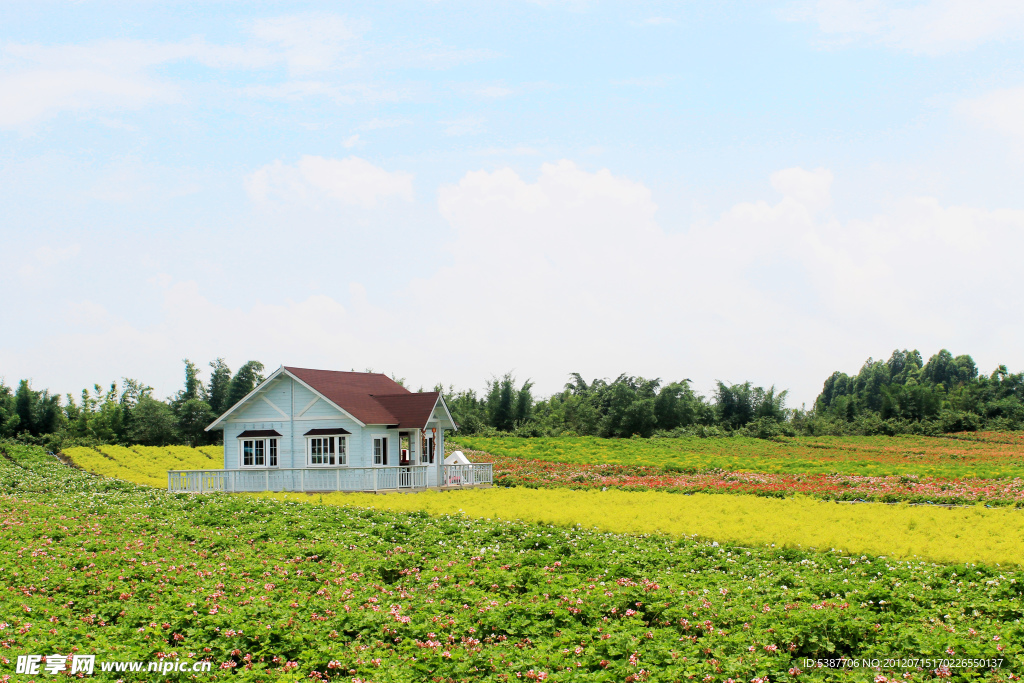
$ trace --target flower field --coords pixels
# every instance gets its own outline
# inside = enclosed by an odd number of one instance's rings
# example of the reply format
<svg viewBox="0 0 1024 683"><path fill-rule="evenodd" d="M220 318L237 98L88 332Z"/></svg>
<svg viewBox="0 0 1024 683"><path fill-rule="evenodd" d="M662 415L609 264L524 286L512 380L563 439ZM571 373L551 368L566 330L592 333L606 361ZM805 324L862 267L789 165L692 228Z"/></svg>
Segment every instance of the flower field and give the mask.
<svg viewBox="0 0 1024 683"><path fill-rule="evenodd" d="M175 661L209 659L214 671L203 674L95 674L96 679L391 682L518 681L699 681L703 683L830 681L1018 680L1024 671L1024 572L982 563L945 564L845 552L734 546L667 534L626 534L520 521L294 502L219 494L193 497L96 477L62 465L35 448L0 445L0 680L31 680L13 672L17 655L95 654L98 660ZM1014 515L1017 510L930 510L935 513ZM419 494L376 498L390 505L430 497ZM532 491L536 494L599 495L600 491ZM846 667L815 666L815 660L846 661ZM495 488L470 494L509 494ZM835 509L868 508L832 504Z"/></svg>
<svg viewBox="0 0 1024 683"><path fill-rule="evenodd" d="M171 469L219 469L223 467L223 446L206 446L195 448L184 446L151 447L143 446L128 447L104 445L92 448L84 447L67 448L62 452L79 467L94 474L151 486L167 488L167 471Z"/></svg>
<svg viewBox="0 0 1024 683"><path fill-rule="evenodd" d="M907 475L951 479L996 479L1024 477L1024 438L1018 433L990 433L947 437L904 436L842 437L792 437L776 441L739 437L708 439L695 438L603 439L592 437L560 437L536 438L460 436L456 439L461 446L507 457L575 464L608 464L635 467L654 467L666 471L698 473L716 470L778 474L837 474L882 477Z"/></svg>
<svg viewBox="0 0 1024 683"><path fill-rule="evenodd" d="M1024 565L1024 509L974 507L964 508L875 504L845 505L803 497L782 499L706 494L683 495L654 491L644 491L505 488L421 493L413 495L387 495L340 493L311 496L293 493L259 494L278 499L365 507L402 512L422 511L433 515L462 513L477 518L518 520L570 527L578 525L616 533L640 534L665 533L675 536L694 536L746 546L771 546L793 548L837 549L854 554L869 553L901 558L946 562L977 562Z"/></svg>
<svg viewBox="0 0 1024 683"><path fill-rule="evenodd" d="M784 497L800 494L831 500L927 503L953 505L982 503L1024 507L1024 477L994 479L965 478L961 480L911 475L870 476L845 474L784 474L753 472L732 472L717 470L695 473L670 472L658 467L605 464L579 464L512 457L462 448L464 453L474 462L491 462L494 466L494 482L498 486L563 487L578 489L614 487L625 490L657 490L681 493L711 492L748 494L771 497ZM448 450L460 449L458 445L446 444Z"/></svg>

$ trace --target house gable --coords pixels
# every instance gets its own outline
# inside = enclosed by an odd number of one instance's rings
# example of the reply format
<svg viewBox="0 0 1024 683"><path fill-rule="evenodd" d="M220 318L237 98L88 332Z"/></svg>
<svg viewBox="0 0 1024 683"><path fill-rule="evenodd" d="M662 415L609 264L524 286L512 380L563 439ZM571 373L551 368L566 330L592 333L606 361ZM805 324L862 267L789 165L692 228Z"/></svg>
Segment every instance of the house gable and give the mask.
<svg viewBox="0 0 1024 683"><path fill-rule="evenodd" d="M262 383L246 396L211 423L205 430L223 429L226 421L239 422L290 419L298 413L303 412L302 417L317 417L323 419L340 415L351 419L362 427L365 423L283 366L281 366Z"/></svg>
<svg viewBox="0 0 1024 683"><path fill-rule="evenodd" d="M288 378L278 376L261 384L256 391L240 402L232 413L229 419L233 421L260 422L268 422L285 420L289 419L291 403Z"/></svg>

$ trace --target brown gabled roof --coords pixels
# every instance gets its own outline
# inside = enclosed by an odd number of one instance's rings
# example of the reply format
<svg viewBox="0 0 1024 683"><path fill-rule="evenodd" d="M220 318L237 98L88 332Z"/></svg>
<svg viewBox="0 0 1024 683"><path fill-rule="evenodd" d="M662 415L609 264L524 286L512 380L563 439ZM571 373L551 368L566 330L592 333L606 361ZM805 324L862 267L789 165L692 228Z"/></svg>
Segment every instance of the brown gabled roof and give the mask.
<svg viewBox="0 0 1024 683"><path fill-rule="evenodd" d="M430 418L438 399L439 393L435 392L428 392L382 395L374 395L374 399L397 418L394 423L400 428L423 429Z"/></svg>
<svg viewBox="0 0 1024 683"><path fill-rule="evenodd" d="M438 397L438 392L413 393L383 374L319 370L290 367L283 368L364 424L391 425L407 428L423 428L428 420Z"/></svg>

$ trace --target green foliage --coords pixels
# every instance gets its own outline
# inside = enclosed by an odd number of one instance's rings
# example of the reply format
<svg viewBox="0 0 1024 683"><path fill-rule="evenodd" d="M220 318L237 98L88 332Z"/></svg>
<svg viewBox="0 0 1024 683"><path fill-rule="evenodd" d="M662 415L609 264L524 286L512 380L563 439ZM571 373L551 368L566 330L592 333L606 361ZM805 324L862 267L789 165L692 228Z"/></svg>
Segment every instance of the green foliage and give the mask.
<svg viewBox="0 0 1024 683"><path fill-rule="evenodd" d="M207 390L207 398L210 406L215 415L219 416L232 406L228 403L232 376L230 369L222 358L218 358L214 361L210 362L211 372Z"/></svg>
<svg viewBox="0 0 1024 683"><path fill-rule="evenodd" d="M229 408L237 403L254 390L263 380L264 365L257 361L247 361L236 373L232 379L228 394L227 408Z"/></svg>
<svg viewBox="0 0 1024 683"><path fill-rule="evenodd" d="M60 399L59 395L51 395L47 390L37 391L32 390L28 380L21 380L14 395L13 407L14 413L10 422L12 430L16 429L20 433L25 432L33 436L38 436L56 431L61 422Z"/></svg>
<svg viewBox="0 0 1024 683"><path fill-rule="evenodd" d="M787 391L782 391L777 394L774 385L766 390L760 387L752 387L750 382L726 386L723 382L719 381L717 385L715 409L719 424L729 429L739 429L756 420L766 420L780 423L788 419L784 405Z"/></svg>
<svg viewBox="0 0 1024 683"><path fill-rule="evenodd" d="M784 407L786 392L754 387L749 383L727 387L723 384L714 404L692 391L689 379L661 385L661 380L622 374L613 381L596 379L589 383L578 373L572 373L562 392L536 402L532 395L533 382L527 380L517 391L512 373L488 381L486 396L480 399L473 390L459 392L439 386L462 434L475 434L497 432L528 436L586 435L627 438L635 435L646 438L656 433L718 434L738 429L759 417L785 424L788 414Z"/></svg>
<svg viewBox="0 0 1024 683"><path fill-rule="evenodd" d="M105 390L99 385L82 391L77 402L69 393L63 406L59 396L33 389L27 380L20 381L15 392L0 380L0 438L16 438L27 443L44 444L55 451L66 446L105 444L164 446L185 441L193 445L216 443L220 438L220 433L206 433L204 428L233 403L229 403L233 395L247 395L262 379L263 364L255 361L248 362L232 377L230 369L221 358L209 364L212 369L208 386L202 383L197 365L186 358L183 388L166 402L152 397L153 388L135 379L124 378L122 388L115 381Z"/></svg>
<svg viewBox="0 0 1024 683"><path fill-rule="evenodd" d="M652 435L656 427L655 402L656 391L660 383L660 379L646 380L641 377L631 377L621 374L607 389L607 394L601 399L608 404L599 429L599 435L607 437L628 437L635 434L646 438Z"/></svg>
<svg viewBox="0 0 1024 683"><path fill-rule="evenodd" d="M127 433L129 442L147 446L164 446L179 443L179 433L177 419L171 407L164 402L154 399L148 395L144 395L140 399L132 414L132 424Z"/></svg>
<svg viewBox="0 0 1024 683"><path fill-rule="evenodd" d="M536 401L531 379L519 385L511 372L489 380L483 397L472 390L438 387L463 435L503 433L521 436L554 436L649 437L653 435L717 437L732 434L770 439L788 435L866 435L933 434L978 430L1015 430L1024 428L1024 373L1012 374L1002 365L988 376L980 375L972 358L942 350L924 362L919 351L895 350L886 362L869 358L854 377L838 371L827 378L812 410L786 409L787 391L755 386L750 381L732 385L719 381L709 399L694 392L688 379L661 384L661 380L621 374L613 381L598 378L589 383L578 373L573 373L561 392ZM200 380L198 366L186 358L183 389L165 404L174 415L174 430L169 429L166 410L158 407L149 387L127 378L122 391L113 383L109 390L83 391L79 403L69 398L63 407L58 396L32 389L25 379L14 390L0 382L0 436L61 443L163 444L183 441L197 445L217 442L220 434L203 432L205 426L251 392L263 381L264 364L249 360L234 373L220 357L209 364L211 371L207 385Z"/></svg>
<svg viewBox="0 0 1024 683"><path fill-rule="evenodd" d="M944 348L923 363L919 351L895 350L887 361L868 359L855 377L837 371L827 379L815 403L814 415L803 422L808 433L850 433L869 434L958 432L982 429L1019 429L1024 427L1024 374L1011 374L1001 365L989 376L979 376L976 364L969 355L954 356Z"/></svg>
<svg viewBox="0 0 1024 683"><path fill-rule="evenodd" d="M16 409L16 404L13 391L0 379L0 438L14 436L17 432L20 421Z"/></svg>
<svg viewBox="0 0 1024 683"><path fill-rule="evenodd" d="M200 445L204 442L205 428L214 420L215 416L208 403L195 397L175 406L177 416L179 433L184 437L187 444L194 447Z"/></svg>
<svg viewBox="0 0 1024 683"><path fill-rule="evenodd" d="M654 410L657 428L661 430L673 430L681 427L685 428L699 423L704 424L711 422L713 417L710 407L690 389L690 379L670 383L661 388L655 401Z"/></svg>
<svg viewBox="0 0 1024 683"><path fill-rule="evenodd" d="M489 382L487 404L489 424L496 429L502 431L511 431L515 423L515 392L513 384L514 380L510 373L506 373L501 379L494 379Z"/></svg>

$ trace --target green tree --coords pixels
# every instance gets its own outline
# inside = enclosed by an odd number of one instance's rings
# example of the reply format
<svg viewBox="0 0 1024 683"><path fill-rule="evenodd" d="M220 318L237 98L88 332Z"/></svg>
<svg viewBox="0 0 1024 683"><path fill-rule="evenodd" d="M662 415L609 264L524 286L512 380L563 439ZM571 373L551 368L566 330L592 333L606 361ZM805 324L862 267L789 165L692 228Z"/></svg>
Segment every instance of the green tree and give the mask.
<svg viewBox="0 0 1024 683"><path fill-rule="evenodd" d="M231 370L222 357L217 359L209 364L212 369L207 389L208 402L213 412L218 416L224 413L231 405L229 401L232 376Z"/></svg>
<svg viewBox="0 0 1024 683"><path fill-rule="evenodd" d="M506 373L501 379L494 378L489 383L487 406L489 422L492 427L500 431L512 431L515 421L515 397L514 380L511 373Z"/></svg>
<svg viewBox="0 0 1024 683"><path fill-rule="evenodd" d="M63 414L61 410L59 395L50 395L48 390L36 391L32 389L28 380L21 380L14 395L14 413L17 417L17 433L27 433L33 436L55 433L60 426Z"/></svg>
<svg viewBox="0 0 1024 683"><path fill-rule="evenodd" d="M256 388L264 379L263 375L264 365L257 361L248 361L238 369L231 381L227 404L224 410L231 408Z"/></svg>
<svg viewBox="0 0 1024 683"><path fill-rule="evenodd" d="M170 406L145 394L138 401L133 411L133 417L131 426L128 431L128 438L130 442L149 446L160 446L171 445L179 443L178 420ZM187 411L191 408L182 408Z"/></svg>
<svg viewBox="0 0 1024 683"><path fill-rule="evenodd" d="M760 387L755 388L753 396L754 414L755 419L760 418L769 419L779 423L786 421L787 417L785 406L785 401L788 394L787 389L777 393L774 385L766 390Z"/></svg>
<svg viewBox="0 0 1024 683"><path fill-rule="evenodd" d="M199 370L197 365L188 359L184 359L185 369L185 378L184 389L179 393L178 398L182 402L195 399L205 399L204 392L204 387L199 377Z"/></svg>
<svg viewBox="0 0 1024 683"><path fill-rule="evenodd" d="M971 356L967 355L958 356L954 358L948 350L943 349L931 357L921 372L921 378L924 383L933 384L942 384L947 391L959 385L964 385L976 379L978 374L977 368Z"/></svg>
<svg viewBox="0 0 1024 683"><path fill-rule="evenodd" d="M468 434L473 434L478 432L486 426L488 422L486 408L486 401L478 398L474 390L468 390L456 392L453 386L446 390L441 384L434 388L443 394L445 402L449 409L461 433Z"/></svg>
<svg viewBox="0 0 1024 683"><path fill-rule="evenodd" d="M655 430L657 423L655 411L655 399L660 379L647 380L641 377L633 377L622 374L608 387L607 408L600 427L602 436L627 437L635 434L645 437L651 436Z"/></svg>
<svg viewBox="0 0 1024 683"><path fill-rule="evenodd" d="M654 404L654 411L658 429L668 431L682 427L688 427L697 423L701 416L701 400L694 393L690 387L690 380L686 379L679 382L671 382L660 389Z"/></svg>
<svg viewBox="0 0 1024 683"><path fill-rule="evenodd" d="M526 380L516 394L515 401L515 413L514 420L517 425L522 425L530 421L533 413L534 403L531 391L533 384L530 380Z"/></svg>
<svg viewBox="0 0 1024 683"><path fill-rule="evenodd" d="M14 392L0 379L0 437L10 437L15 435L18 431L20 419L16 409L16 402Z"/></svg>
<svg viewBox="0 0 1024 683"><path fill-rule="evenodd" d="M732 384L727 386L724 382L718 381L715 397L715 406L716 414L719 424L729 429L738 429L753 420L755 415L754 391L749 381L742 384Z"/></svg>
<svg viewBox="0 0 1024 683"><path fill-rule="evenodd" d="M204 443L209 439L204 429L216 418L209 404L205 399L205 388L199 378L198 373L198 367L188 359L185 359L185 379L183 389L177 393L171 402L171 408L176 418L177 424L177 431L188 444L194 446Z"/></svg>
<svg viewBox="0 0 1024 683"><path fill-rule="evenodd" d="M208 403L198 398L186 400L177 406L175 411L178 430L188 445L195 446L205 443L206 437L205 428L214 420L215 416Z"/></svg>

